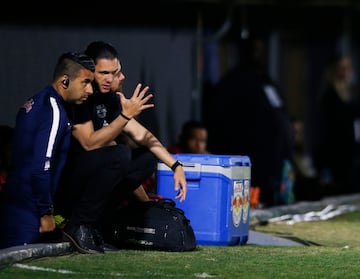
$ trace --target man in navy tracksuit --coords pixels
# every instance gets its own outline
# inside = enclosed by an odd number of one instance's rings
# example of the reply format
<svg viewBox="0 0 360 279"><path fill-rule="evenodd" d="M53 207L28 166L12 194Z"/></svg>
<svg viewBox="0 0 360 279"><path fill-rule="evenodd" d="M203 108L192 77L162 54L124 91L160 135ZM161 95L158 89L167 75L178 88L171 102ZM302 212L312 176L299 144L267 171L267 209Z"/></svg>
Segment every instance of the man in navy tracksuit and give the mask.
<svg viewBox="0 0 360 279"><path fill-rule="evenodd" d="M93 91L91 83L94 77L95 62L85 54L75 53L66 53L60 56L54 70L53 82L27 100L19 110L16 119L12 156L12 168L6 184L1 192L0 209L0 248L40 242L46 234L56 229L52 211L53 199L67 155L71 136L71 127L67 111L68 103L82 104Z"/></svg>

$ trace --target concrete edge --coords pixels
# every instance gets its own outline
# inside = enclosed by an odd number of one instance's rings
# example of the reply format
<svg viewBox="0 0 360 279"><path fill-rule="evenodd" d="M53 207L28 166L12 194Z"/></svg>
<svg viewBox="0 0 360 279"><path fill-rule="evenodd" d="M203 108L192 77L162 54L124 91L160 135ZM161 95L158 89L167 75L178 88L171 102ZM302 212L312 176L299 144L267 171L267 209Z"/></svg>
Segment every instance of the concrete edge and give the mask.
<svg viewBox="0 0 360 279"><path fill-rule="evenodd" d="M63 255L71 253L73 251L69 242L61 242L57 243L39 243L20 246L15 246L3 249L0 249L0 269L10 265L17 263L35 259L36 258L55 256Z"/></svg>

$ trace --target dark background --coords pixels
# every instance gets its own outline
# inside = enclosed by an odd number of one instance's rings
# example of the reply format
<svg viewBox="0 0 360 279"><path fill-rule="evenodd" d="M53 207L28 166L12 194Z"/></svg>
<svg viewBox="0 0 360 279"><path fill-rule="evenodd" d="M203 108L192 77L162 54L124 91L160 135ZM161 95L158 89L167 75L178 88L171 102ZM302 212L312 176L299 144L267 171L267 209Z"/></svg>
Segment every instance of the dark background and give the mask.
<svg viewBox="0 0 360 279"><path fill-rule="evenodd" d="M181 125L186 120L192 118L202 119L207 91L203 84L216 82L226 70L236 63L233 47L234 41L244 29L251 33L263 34L272 40L270 56L270 74L281 86L285 93L290 114L305 120L308 134L315 132L312 124L316 121L316 109L314 103L321 81L321 77L328 58L335 52L340 50L350 52L354 58L355 74L356 81L359 56L360 1L267 1L263 0L243 1L169 1L135 1L97 2L95 6L87 2L68 3L56 2L44 4L34 2L16 3L8 3L8 7L1 10L0 23L0 61L0 119L2 123L13 125L17 107L25 97L33 93L47 82L56 57L61 52L70 49L83 48L91 40L102 39L112 41L119 50L127 78L128 92L140 80L150 84L157 94L155 100L157 111L144 114L143 119L166 145L174 142ZM207 52L210 47L212 53Z"/></svg>

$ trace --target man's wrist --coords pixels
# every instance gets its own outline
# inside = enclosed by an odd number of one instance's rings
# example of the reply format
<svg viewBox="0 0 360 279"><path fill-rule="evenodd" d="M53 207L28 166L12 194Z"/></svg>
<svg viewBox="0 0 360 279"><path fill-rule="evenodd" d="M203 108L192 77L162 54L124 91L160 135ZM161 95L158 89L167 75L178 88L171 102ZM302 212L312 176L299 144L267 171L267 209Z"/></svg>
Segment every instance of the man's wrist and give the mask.
<svg viewBox="0 0 360 279"><path fill-rule="evenodd" d="M183 166L183 164L178 160L171 166L171 170L174 171L175 171L178 166Z"/></svg>
<svg viewBox="0 0 360 279"><path fill-rule="evenodd" d="M55 207L51 206L46 210L48 211L43 212L41 215L41 217L46 216L46 215L49 216L54 214L54 208Z"/></svg>
<svg viewBox="0 0 360 279"><path fill-rule="evenodd" d="M120 111L120 115L125 119L128 121L132 120L131 119L131 118L127 116L121 112Z"/></svg>

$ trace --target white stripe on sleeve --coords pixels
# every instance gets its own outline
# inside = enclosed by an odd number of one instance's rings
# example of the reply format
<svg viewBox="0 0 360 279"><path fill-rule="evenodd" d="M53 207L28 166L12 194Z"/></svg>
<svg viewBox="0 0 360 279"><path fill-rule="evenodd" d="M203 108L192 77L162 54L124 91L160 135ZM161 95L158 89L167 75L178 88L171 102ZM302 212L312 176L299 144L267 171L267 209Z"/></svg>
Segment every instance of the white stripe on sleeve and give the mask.
<svg viewBox="0 0 360 279"><path fill-rule="evenodd" d="M50 158L52 154L54 144L56 136L58 131L60 119L60 111L57 103L54 97L50 97L50 103L52 107L53 111L53 120L49 138L47 150L46 155L47 158ZM45 170L48 170L50 167L50 162L46 161L44 166Z"/></svg>

